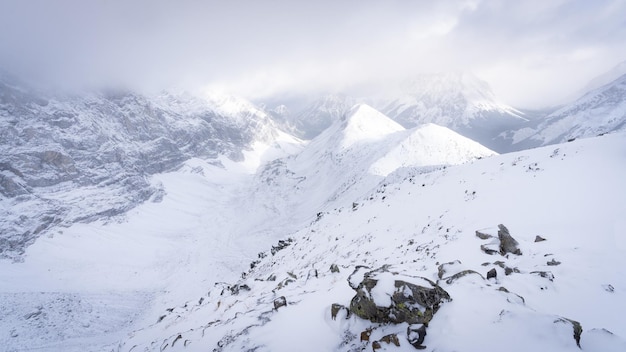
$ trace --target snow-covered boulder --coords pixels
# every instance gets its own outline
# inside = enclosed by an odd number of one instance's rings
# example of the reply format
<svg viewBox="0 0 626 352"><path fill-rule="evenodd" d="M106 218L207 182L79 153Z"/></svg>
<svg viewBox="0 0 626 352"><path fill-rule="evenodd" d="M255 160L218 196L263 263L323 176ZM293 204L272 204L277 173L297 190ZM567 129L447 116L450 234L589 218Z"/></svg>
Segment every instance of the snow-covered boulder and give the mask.
<svg viewBox="0 0 626 352"><path fill-rule="evenodd" d="M384 266L378 269L365 273L361 282L356 289L357 293L352 300L350 306L350 311L360 317L376 323L391 323L398 324L402 323L417 324L429 323L443 302L451 300L449 294L443 289L432 281L426 278L406 275L391 271L389 267Z"/></svg>

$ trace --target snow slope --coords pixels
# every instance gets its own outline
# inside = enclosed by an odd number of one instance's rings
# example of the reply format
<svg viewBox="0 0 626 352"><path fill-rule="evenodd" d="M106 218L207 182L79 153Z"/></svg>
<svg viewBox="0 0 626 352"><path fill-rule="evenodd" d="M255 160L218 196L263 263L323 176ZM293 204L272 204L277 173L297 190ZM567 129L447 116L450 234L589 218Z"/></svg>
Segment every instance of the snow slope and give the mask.
<svg viewBox="0 0 626 352"><path fill-rule="evenodd" d="M589 92L574 102L565 106L545 117L535 129L524 129L516 132L513 138L516 144L537 145L545 145L565 142L570 139L595 136L599 134L626 129L626 74L607 84Z"/></svg>
<svg viewBox="0 0 626 352"><path fill-rule="evenodd" d="M414 351L406 340L407 324L375 324L340 310L335 318L330 317L333 302L347 307L355 293L348 285L349 276L361 265L374 269L386 265L406 276L421 276L437 282L453 299L443 304L428 326L424 343L429 351L623 351L626 346L623 319L626 284L622 269L626 263L626 233L624 185L626 174L623 132L601 137L492 157L457 166L434 168L403 168L391 174L370 191L346 204L318 214L317 219L258 257L243 276L211 288L204 295L188 296L188 300L154 318L154 323L130 334L115 350L216 351L254 350L259 351L358 351L372 348L373 342L389 334L396 334L399 346L380 342L382 350ZM521 254L491 255L480 249L482 245L489 247L493 239L482 240L474 234L478 230L487 235L495 235L498 224L505 224L519 244ZM581 323L580 348L577 344L573 320ZM493 268L497 277L488 279L485 274ZM369 342L359 338L370 328ZM536 242L536 236L542 236L547 241ZM339 272L329 270L334 263ZM385 291L377 293L384 301ZM287 306L280 306L282 296Z"/></svg>
<svg viewBox="0 0 626 352"><path fill-rule="evenodd" d="M74 224L50 236L43 236L26 250L23 263L0 262L0 281L4 283L0 291L0 342L10 350L75 351L117 350L117 341L125 341L128 332L151 326L166 313L179 312L178 305L191 299L186 308L194 306L216 283L231 281L249 268L249 261L278 240L309 225L320 214L341 205L350 204L377 185L385 176L371 171L373 164L383 163L386 168L434 163L463 162L492 153L484 148L477 154L463 150L449 160L428 158L428 148L447 150L466 140L445 129L432 126L408 131L371 107L360 105L305 147L298 139L279 133L270 144L259 140L243 151L243 160L235 161L223 156L216 159L189 159L179 170L151 175L150 184L163 190L159 201L138 205L121 219ZM397 164L395 146L401 146L410 158ZM91 195L80 188L71 193L78 199L88 199ZM427 147L422 142L433 143Z"/></svg>

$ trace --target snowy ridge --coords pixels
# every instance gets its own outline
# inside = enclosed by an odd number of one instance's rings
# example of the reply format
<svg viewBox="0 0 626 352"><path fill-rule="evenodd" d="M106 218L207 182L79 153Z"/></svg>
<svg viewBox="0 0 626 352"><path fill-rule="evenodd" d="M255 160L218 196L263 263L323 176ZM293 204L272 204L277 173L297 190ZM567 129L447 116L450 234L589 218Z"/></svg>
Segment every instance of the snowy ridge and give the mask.
<svg viewBox="0 0 626 352"><path fill-rule="evenodd" d="M375 162L370 169L373 173L385 176L402 167L411 167L434 165L458 165L473 159L495 155L496 153L477 143L454 132L447 128L432 124L427 124L410 130L404 140Z"/></svg>
<svg viewBox="0 0 626 352"><path fill-rule="evenodd" d="M626 129L626 74L614 81L594 90L589 92L574 102L548 115L535 129L518 131L514 137L519 143L533 143L543 145L561 143L574 138L590 137L605 133Z"/></svg>
<svg viewBox="0 0 626 352"><path fill-rule="evenodd" d="M624 156L620 149L624 134L614 134L593 139L494 157L459 166L427 171L421 168L400 170L349 206L343 206L320 214L316 221L298 231L268 252L261 253L241 279L214 287L206 294L164 312L157 322L132 333L116 350L202 351L211 348L217 351L255 350L260 351L353 351L372 348L375 340L386 350L415 351L407 341L407 324L375 324L339 309L332 317L331 308L334 303L347 307L355 293L347 283L359 264L374 269L386 265L404 277L420 276L439 283L453 299L444 303L429 324L423 344L432 351L501 351L504 345L508 351L546 350L555 351L622 351L626 346L624 325L615 310L624 300L626 283L620 269L625 264L623 254L626 244L623 234L626 224L622 217L626 204L620 192L626 172ZM519 243L520 253L503 255L486 252L496 235L498 223L504 223ZM394 335L399 346L382 341L384 336ZM377 292L375 300L386 301L385 292ZM562 202L572 192L579 201ZM489 279L488 271L493 271L496 276ZM477 230L487 239L477 238ZM547 240L538 242L537 235Z"/></svg>
<svg viewBox="0 0 626 352"><path fill-rule="evenodd" d="M336 122L308 144L301 152L290 157L276 160L265 165L257 175L248 205L250 212L254 211L259 223L267 223L267 218L280 218L281 215L290 214L289 223L280 225L291 229L296 219L305 219L327 208L329 203L347 204L372 188L387 174L400 167L451 164L459 164L481 157L495 154L487 149L462 137L448 129L429 126L409 132L395 122L371 107L364 104L357 104L344 117ZM439 153L431 154L436 149ZM269 208L264 204L272 204Z"/></svg>

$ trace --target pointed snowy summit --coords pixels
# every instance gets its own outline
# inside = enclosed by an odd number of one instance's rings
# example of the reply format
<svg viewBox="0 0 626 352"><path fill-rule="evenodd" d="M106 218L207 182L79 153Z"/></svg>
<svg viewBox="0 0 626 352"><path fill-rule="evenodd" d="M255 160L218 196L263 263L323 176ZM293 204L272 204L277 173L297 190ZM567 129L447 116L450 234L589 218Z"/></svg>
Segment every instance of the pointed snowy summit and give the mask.
<svg viewBox="0 0 626 352"><path fill-rule="evenodd" d="M342 123L342 138L341 147L346 149L357 143L364 142L370 142L380 140L393 133L406 130L402 126L377 110L366 104L357 104L347 113Z"/></svg>

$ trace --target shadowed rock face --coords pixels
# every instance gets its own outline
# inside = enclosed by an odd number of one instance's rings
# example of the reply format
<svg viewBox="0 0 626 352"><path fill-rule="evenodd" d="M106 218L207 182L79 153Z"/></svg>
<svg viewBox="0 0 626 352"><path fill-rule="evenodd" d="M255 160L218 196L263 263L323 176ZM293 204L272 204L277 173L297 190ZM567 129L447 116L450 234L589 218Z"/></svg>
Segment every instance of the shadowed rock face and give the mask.
<svg viewBox="0 0 626 352"><path fill-rule="evenodd" d="M268 117L261 113L247 112L237 116L228 116L218 112L204 100L184 95L175 96L166 94L150 97L124 92L57 97L45 96L0 81L0 201L4 206L0 207L0 257L18 259L24 248L40 235L51 230L56 225L68 225L77 221L89 221L122 213L147 200L158 190L146 180L149 175L173 169L191 157L213 158L223 154L236 161L243 158L242 151L250 147L255 140L268 138L275 132ZM86 204L83 191L88 193L90 201Z"/></svg>
<svg viewBox="0 0 626 352"><path fill-rule="evenodd" d="M393 286L382 288L392 298L389 306L378 305L371 291L379 284L378 274L390 272L384 267L365 274L363 280L356 289L356 294L350 305L350 311L360 317L376 323L400 323L421 324L430 322L442 303L450 300L449 294L433 282L425 278L415 277L415 281L429 284L424 286L410 282L405 276L400 276L397 280L393 280Z"/></svg>

